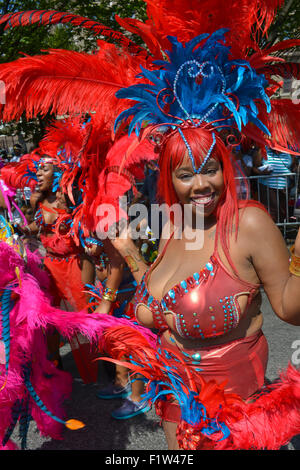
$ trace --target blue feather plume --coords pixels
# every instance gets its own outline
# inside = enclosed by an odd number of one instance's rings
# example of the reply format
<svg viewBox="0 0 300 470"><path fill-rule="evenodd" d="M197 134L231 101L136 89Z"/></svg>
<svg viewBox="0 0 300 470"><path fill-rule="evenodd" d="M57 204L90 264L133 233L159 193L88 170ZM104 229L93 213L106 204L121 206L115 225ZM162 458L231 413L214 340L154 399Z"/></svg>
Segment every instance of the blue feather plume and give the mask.
<svg viewBox="0 0 300 470"><path fill-rule="evenodd" d="M36 171L34 171L30 170L29 166L27 166L27 170L26 171L22 177L22 179L26 178L26 183L24 184L27 184L31 181L29 180L33 180L37 182L38 180L36 173L37 169L37 165L35 161L34 164Z"/></svg>
<svg viewBox="0 0 300 470"><path fill-rule="evenodd" d="M169 352L165 350L161 351L157 350L157 359L161 362L166 379L160 380L141 378L147 385L146 392L143 396L143 402L153 404L159 399L165 400L167 395L172 395L180 407L181 411L181 420L192 426L196 426L201 423L202 425L200 432L208 437L215 433L220 433L219 441L225 439L229 436L230 432L228 428L225 424L217 419L208 417L205 406L198 398L198 394L190 390L187 392L186 387L183 380L177 372L174 366L170 367L164 357L168 359L171 355L174 360L179 362L178 359ZM142 375L143 364L133 359L133 356L129 356L129 361L136 366L140 367L139 373ZM150 364L147 361L147 368Z"/></svg>
<svg viewBox="0 0 300 470"><path fill-rule="evenodd" d="M23 366L23 370L24 384L30 396L34 401L38 407L50 417L56 421L62 424L65 424L65 421L54 415L51 412L42 401L35 391L33 386L30 380L31 369L30 364L24 364Z"/></svg>
<svg viewBox="0 0 300 470"><path fill-rule="evenodd" d="M11 420L10 424L6 430L5 434L2 441L2 445L3 447L6 445L12 434L18 421L23 405L23 400L17 399L12 406L11 411Z"/></svg>
<svg viewBox="0 0 300 470"><path fill-rule="evenodd" d="M5 353L5 363L6 375L8 372L9 361L10 355L10 312L13 306L13 302L11 298L11 290L8 288L3 290L3 292L0 298L0 307L2 331L2 339L4 343Z"/></svg>
<svg viewBox="0 0 300 470"><path fill-rule="evenodd" d="M138 136L144 121L150 124L162 124L167 123L177 125L186 120L196 120L197 125L222 119L222 123L239 129L251 122L261 129L265 134L271 134L258 116L258 111L255 101L262 100L265 104L268 113L271 109L270 100L265 91L268 83L263 74L258 75L246 60L233 60L230 56L230 48L226 44L225 35L226 29L221 29L210 35L205 34L196 37L184 45L177 41L175 37L168 38L172 44L172 51L166 51L167 59L154 62L158 68L151 71L141 67L141 72L137 77L148 80L145 84L140 83L120 90L115 94L119 98L127 99L137 102L123 112L116 118L115 129L123 121L130 119L129 134L134 130Z"/></svg>

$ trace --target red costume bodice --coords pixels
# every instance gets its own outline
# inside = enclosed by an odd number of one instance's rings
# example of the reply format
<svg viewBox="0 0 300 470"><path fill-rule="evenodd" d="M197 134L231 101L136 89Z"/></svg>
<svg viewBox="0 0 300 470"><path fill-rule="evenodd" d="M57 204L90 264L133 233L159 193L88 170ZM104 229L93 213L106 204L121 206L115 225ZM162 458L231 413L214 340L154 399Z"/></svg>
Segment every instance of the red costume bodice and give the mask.
<svg viewBox="0 0 300 470"><path fill-rule="evenodd" d="M252 284L242 280L232 274L222 263L215 248L214 253L204 268L190 276L176 285L165 294L161 300L156 299L149 293L147 285L148 278L156 263L144 274L141 284L138 288L134 300L136 317L139 305L143 305L152 311L155 326L158 330L163 331L169 328L165 318L165 313L170 312L173 316L173 329L183 338L207 338L219 336L229 332L238 325L242 314L238 300L238 296L247 295L248 299L244 314L258 291L260 284ZM167 243L161 255L161 260L167 247Z"/></svg>

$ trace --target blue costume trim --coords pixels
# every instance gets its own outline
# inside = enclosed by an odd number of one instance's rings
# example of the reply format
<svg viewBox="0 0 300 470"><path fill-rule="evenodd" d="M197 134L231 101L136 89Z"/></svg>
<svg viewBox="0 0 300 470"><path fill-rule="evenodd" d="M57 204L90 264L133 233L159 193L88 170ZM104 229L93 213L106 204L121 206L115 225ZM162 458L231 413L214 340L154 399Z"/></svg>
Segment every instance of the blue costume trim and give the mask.
<svg viewBox="0 0 300 470"><path fill-rule="evenodd" d="M159 67L155 70L148 70L142 67L138 77L146 79L150 84L141 83L119 90L116 94L117 98L128 99L137 103L123 111L117 118L115 122L115 130L121 122L131 118L128 133L131 134L134 129L138 136L145 121L149 125L161 125L173 128L178 127L180 134L186 145L195 171L195 163L190 148L179 127L183 123L187 121L195 127L208 123L216 127L222 122L222 126L237 127L241 132L242 126L252 123L266 134L271 135L266 127L258 118L259 113L255 102L258 98L265 103L268 113L271 109L270 100L265 91L268 83L263 74L257 74L248 61L244 60L233 60L230 56L230 47L226 45L225 33L228 29L221 29L211 34L201 34L183 45L174 37L167 37L172 45L171 51L165 51L168 59L153 62ZM211 147L204 161L210 157L212 150ZM185 68L187 72L183 73Z"/></svg>

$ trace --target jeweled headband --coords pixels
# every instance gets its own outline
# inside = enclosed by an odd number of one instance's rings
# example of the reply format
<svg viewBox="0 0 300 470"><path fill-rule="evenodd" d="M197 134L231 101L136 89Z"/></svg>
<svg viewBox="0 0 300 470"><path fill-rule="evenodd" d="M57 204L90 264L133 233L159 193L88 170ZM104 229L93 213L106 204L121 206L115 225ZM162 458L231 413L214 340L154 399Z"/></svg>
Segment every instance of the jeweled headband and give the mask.
<svg viewBox="0 0 300 470"><path fill-rule="evenodd" d="M41 159L38 162L38 168L42 168L44 165L49 164L53 164L53 165L55 164L54 160L51 156L45 155L43 155Z"/></svg>

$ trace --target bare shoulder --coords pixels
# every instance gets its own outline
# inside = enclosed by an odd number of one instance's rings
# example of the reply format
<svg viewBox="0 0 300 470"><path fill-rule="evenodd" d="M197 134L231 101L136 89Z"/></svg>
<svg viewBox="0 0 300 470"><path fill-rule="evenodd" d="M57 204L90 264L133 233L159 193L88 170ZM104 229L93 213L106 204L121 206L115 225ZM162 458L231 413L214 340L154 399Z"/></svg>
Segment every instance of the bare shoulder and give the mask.
<svg viewBox="0 0 300 470"><path fill-rule="evenodd" d="M280 231L268 213L258 207L252 207L248 206L240 211L239 230L239 235L242 244L245 248L247 252L247 256L251 259L256 269L262 273L267 271L267 268L271 269L276 269L276 264L279 269L282 269L286 272L289 253L285 241Z"/></svg>
<svg viewBox="0 0 300 470"><path fill-rule="evenodd" d="M281 246L285 246L285 242L279 229L270 216L265 210L258 207L247 206L239 211L239 232L242 237L246 239L250 246L257 246L258 241L261 246L264 241L272 246L273 244Z"/></svg>
<svg viewBox="0 0 300 470"><path fill-rule="evenodd" d="M255 206L247 206L239 210L239 228L243 230L245 229L252 231L259 232L265 229L265 228L277 230L276 226L269 214L262 208Z"/></svg>

